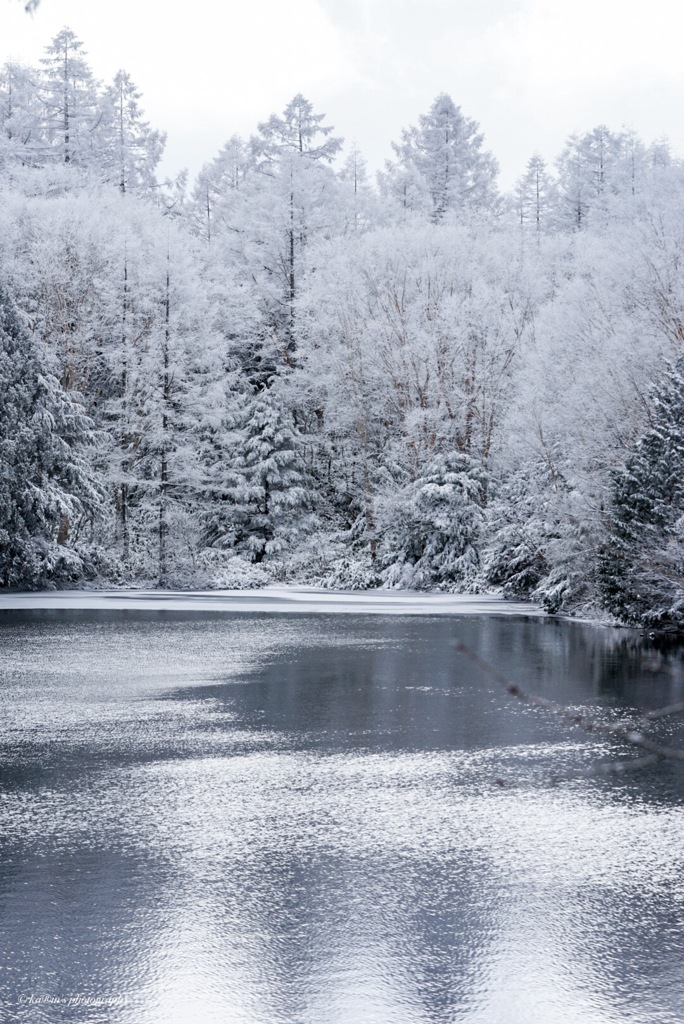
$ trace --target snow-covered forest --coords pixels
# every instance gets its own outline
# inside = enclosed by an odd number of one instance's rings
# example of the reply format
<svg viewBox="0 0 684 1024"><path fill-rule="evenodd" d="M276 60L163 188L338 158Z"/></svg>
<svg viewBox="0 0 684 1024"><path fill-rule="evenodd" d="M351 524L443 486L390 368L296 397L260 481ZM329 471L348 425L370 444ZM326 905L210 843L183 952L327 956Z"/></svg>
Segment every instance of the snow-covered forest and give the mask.
<svg viewBox="0 0 684 1024"><path fill-rule="evenodd" d="M81 42L66 28L49 45L39 68L5 64L0 82L0 586L28 588L97 584L246 588L283 580L343 588L383 587L469 591L493 589L539 601L546 609L611 614L625 622L678 627L684 618L684 163L666 144L602 126L570 138L553 166L532 155L512 194L503 194L479 125L445 93L397 140L382 172L373 182L360 155L301 94L257 125L251 138L230 137L193 183L156 176L166 138L145 120L142 99L126 71L106 86L94 79Z"/></svg>

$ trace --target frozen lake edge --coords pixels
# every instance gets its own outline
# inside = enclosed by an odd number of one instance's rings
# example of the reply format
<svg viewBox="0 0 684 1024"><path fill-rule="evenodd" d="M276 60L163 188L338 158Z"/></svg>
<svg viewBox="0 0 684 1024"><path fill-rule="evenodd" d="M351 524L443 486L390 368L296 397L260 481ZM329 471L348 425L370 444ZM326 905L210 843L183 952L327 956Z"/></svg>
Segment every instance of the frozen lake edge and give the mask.
<svg viewBox="0 0 684 1024"><path fill-rule="evenodd" d="M62 609L89 610L172 611L268 613L394 615L504 615L544 617L546 613L536 605L527 602L509 601L495 595L437 594L400 591L333 591L320 589L282 586L251 590L200 591L156 590L76 590L0 593L0 610Z"/></svg>

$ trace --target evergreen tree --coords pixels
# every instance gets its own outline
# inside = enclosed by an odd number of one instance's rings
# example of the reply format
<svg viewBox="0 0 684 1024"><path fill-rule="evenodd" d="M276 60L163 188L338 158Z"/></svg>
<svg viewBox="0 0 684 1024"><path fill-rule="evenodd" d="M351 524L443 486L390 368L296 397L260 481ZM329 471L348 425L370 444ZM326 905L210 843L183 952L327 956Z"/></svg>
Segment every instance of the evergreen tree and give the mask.
<svg viewBox="0 0 684 1024"><path fill-rule="evenodd" d="M0 71L0 166L9 169L20 165L35 166L44 154L44 141L42 137L41 120L43 108L38 86L38 75L33 69L8 61Z"/></svg>
<svg viewBox="0 0 684 1024"><path fill-rule="evenodd" d="M395 495L387 494L380 504L378 561L385 586L421 589L461 589L472 581L479 566L484 522L481 496L486 488L484 474L466 454L451 453L435 457L421 477L402 488Z"/></svg>
<svg viewBox="0 0 684 1024"><path fill-rule="evenodd" d="M571 465L564 466L562 451L557 448L543 463L532 459L523 467L518 467L499 485L488 511L488 549L486 554L485 577L488 583L501 587L504 595L532 599L552 614L591 602L595 594L594 547L584 496L565 474L573 469Z"/></svg>
<svg viewBox="0 0 684 1024"><path fill-rule="evenodd" d="M101 504L101 495L89 465L88 451L94 440L92 426L76 396L65 394L57 381L46 369L30 336L22 326L8 293L0 288L0 586L36 588L64 579L78 580L87 569L87 554L79 544L85 521L91 521Z"/></svg>
<svg viewBox="0 0 684 1024"><path fill-rule="evenodd" d="M502 588L504 595L528 599L552 569L549 559L549 546L558 535L557 524L553 522L553 512L542 482L536 479L537 474L524 470L512 473L500 487L488 511L489 542L486 563L486 579L489 584Z"/></svg>
<svg viewBox="0 0 684 1024"><path fill-rule="evenodd" d="M127 72L121 70L116 73L113 84L106 89L102 100L103 122L101 129L103 141L102 166L122 193L132 190L141 192L156 185L155 169L161 158L166 140L165 134L151 129L148 122L143 119L139 104L141 96Z"/></svg>
<svg viewBox="0 0 684 1024"><path fill-rule="evenodd" d="M46 55L41 61L43 68L43 97L45 109L45 134L49 156L53 162L82 167L92 166L98 161L101 151L98 145L102 119L102 112L98 105L97 86L85 57L82 43L71 29L63 28L46 49Z"/></svg>
<svg viewBox="0 0 684 1024"><path fill-rule="evenodd" d="M300 464L300 439L296 430L288 421L288 415L270 392L250 396L237 394L234 398L236 408L227 415L227 430L220 459L209 470L212 488L218 500L209 515L206 537L211 546L233 549L256 563L272 559L288 549L311 525L308 507L307 481Z"/></svg>
<svg viewBox="0 0 684 1024"><path fill-rule="evenodd" d="M448 212L475 209L482 210L491 208L497 199L496 180L498 165L493 156L482 148L483 138L477 122L463 115L461 110L447 94L439 94L427 114L420 116L418 126L403 130L401 144L392 143L397 161L388 163L386 175L382 179L384 186L403 206L424 212L436 223Z"/></svg>
<svg viewBox="0 0 684 1024"><path fill-rule="evenodd" d="M608 538L600 556L599 565L600 586L605 607L624 622L682 629L684 625L684 356L668 367L663 382L653 388L650 409L651 426L639 440L623 468L613 474L612 500L609 515Z"/></svg>
<svg viewBox="0 0 684 1024"><path fill-rule="evenodd" d="M518 181L515 191L515 203L517 216L521 227L532 232L538 237L556 226L559 218L559 197L557 183L547 170L546 163L539 154L534 154L529 160L525 173Z"/></svg>

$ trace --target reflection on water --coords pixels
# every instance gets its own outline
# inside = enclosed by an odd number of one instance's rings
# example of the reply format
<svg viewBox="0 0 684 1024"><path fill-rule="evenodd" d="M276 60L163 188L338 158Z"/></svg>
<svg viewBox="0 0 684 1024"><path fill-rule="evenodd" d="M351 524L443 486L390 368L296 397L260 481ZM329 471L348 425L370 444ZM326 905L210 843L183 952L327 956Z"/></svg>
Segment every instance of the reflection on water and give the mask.
<svg viewBox="0 0 684 1024"><path fill-rule="evenodd" d="M447 1024L680 1024L684 1016L684 785L676 766L662 766L622 779L583 777L553 787L551 774L575 770L612 755L610 747L512 702L452 648L461 639L527 687L603 716L683 698L679 654L657 657L628 635L555 621L487 618L426 618L34 612L0 614L0 708L4 720L0 793L0 1020L140 1024Z"/></svg>

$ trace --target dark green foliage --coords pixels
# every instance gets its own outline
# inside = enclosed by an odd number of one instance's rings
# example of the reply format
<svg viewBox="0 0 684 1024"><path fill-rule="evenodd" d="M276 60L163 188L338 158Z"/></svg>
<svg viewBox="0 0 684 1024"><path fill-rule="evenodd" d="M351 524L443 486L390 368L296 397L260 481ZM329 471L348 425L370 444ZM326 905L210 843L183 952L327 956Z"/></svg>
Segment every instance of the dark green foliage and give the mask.
<svg viewBox="0 0 684 1024"><path fill-rule="evenodd" d="M663 383L653 388L651 406L651 426L641 438L622 470L614 473L608 539L599 557L599 578L603 602L607 610L626 623L677 629L684 627L684 356L674 365L669 365Z"/></svg>
<svg viewBox="0 0 684 1024"><path fill-rule="evenodd" d="M471 584L480 564L480 552L484 522L482 495L486 485L486 475L478 464L467 455L455 452L435 457L420 478L406 485L382 503L379 518L381 538L378 554L378 561L383 570L383 581L387 586L420 589L458 589Z"/></svg>
<svg viewBox="0 0 684 1024"><path fill-rule="evenodd" d="M268 391L252 396L244 396L240 407L230 418L229 430L224 443L223 462L213 468L213 488L222 500L216 503L208 520L205 539L211 546L229 548L257 563L278 557L310 529L306 480L299 462L299 435L288 416Z"/></svg>
<svg viewBox="0 0 684 1024"><path fill-rule="evenodd" d="M93 440L91 424L78 401L64 392L55 378L45 370L32 339L22 327L15 309L7 293L0 287L0 586L36 588L61 579L77 580L87 568L85 551L69 543L93 512L100 498L84 453L84 446Z"/></svg>
<svg viewBox="0 0 684 1024"><path fill-rule="evenodd" d="M501 588L506 597L529 598L551 569L547 554L549 537L554 525L550 523L549 504L543 489L530 474L514 474L499 489L488 511L491 541L487 559L485 580L490 584Z"/></svg>

